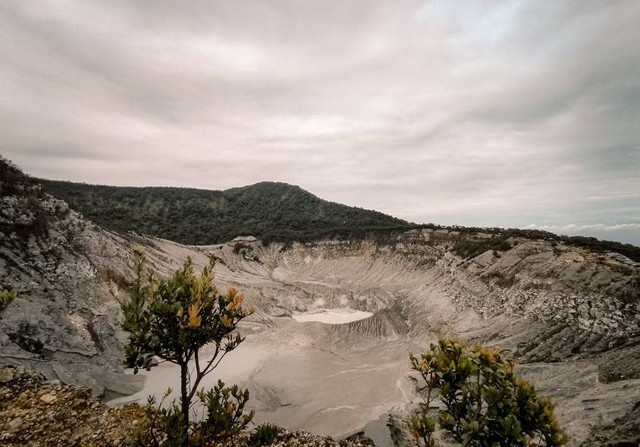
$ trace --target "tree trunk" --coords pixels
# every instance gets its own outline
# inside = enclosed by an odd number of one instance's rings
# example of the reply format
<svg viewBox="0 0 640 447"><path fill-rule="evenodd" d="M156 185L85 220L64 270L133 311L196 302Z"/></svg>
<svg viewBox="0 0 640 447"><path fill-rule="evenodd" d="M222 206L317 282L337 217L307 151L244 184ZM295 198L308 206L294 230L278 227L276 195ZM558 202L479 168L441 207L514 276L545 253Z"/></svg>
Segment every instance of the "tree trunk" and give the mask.
<svg viewBox="0 0 640 447"><path fill-rule="evenodd" d="M182 435L183 439L182 442L182 447L189 447L189 442L190 400L188 391L187 387L188 363L184 363L180 365L181 369L181 410L183 418L182 423Z"/></svg>

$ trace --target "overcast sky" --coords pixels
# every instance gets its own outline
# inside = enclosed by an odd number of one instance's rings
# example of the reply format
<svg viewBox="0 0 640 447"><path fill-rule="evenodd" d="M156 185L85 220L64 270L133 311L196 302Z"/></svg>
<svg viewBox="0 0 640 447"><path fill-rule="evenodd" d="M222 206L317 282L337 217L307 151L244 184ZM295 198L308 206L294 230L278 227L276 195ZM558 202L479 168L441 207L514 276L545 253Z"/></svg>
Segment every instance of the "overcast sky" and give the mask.
<svg viewBox="0 0 640 447"><path fill-rule="evenodd" d="M268 180L297 184L324 199L378 210L416 222L469 225L529 226L640 243L640 0L544 1L379 1L277 0L233 1L3 1L0 5L0 152L34 176L115 185L163 185L221 189Z"/></svg>

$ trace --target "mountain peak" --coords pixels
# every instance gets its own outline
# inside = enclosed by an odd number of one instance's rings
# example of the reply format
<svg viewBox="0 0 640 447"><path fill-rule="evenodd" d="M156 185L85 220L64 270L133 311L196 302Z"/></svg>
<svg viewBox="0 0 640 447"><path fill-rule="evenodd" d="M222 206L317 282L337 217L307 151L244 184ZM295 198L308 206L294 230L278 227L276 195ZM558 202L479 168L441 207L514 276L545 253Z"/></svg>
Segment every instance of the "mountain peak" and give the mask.
<svg viewBox="0 0 640 447"><path fill-rule="evenodd" d="M323 200L298 186L280 182L265 181L242 187L238 187L220 191L165 187L161 188L100 186L60 181L41 180L45 191L65 201L74 209L100 225L116 231L131 231L193 245L205 245L231 241L237 236L250 234L266 241L276 240L280 241L301 240L334 232L354 229L407 228L410 223L376 211L366 210Z"/></svg>

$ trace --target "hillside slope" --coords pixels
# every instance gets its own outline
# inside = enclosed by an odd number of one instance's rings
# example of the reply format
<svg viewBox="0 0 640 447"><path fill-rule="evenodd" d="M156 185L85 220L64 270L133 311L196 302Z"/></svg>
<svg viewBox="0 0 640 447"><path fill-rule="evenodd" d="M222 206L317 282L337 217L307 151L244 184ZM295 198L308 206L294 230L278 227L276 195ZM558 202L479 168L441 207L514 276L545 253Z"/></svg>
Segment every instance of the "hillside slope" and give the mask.
<svg viewBox="0 0 640 447"><path fill-rule="evenodd" d="M316 236L334 231L356 228L383 228L408 226L407 222L376 212L325 201L298 187L283 183L264 182L244 187L220 191L180 188L156 187L115 187L56 181L41 180L44 190L54 196L67 202L72 208L103 227L120 232L134 232L171 240L185 244L210 244L228 241L239 235L253 235L264 240L297 240Z"/></svg>
<svg viewBox="0 0 640 447"><path fill-rule="evenodd" d="M44 180L39 180L46 192L68 203L72 209L81 213L88 219L107 229L124 233L128 232L162 238L189 245L203 245L227 242L241 235L252 235L267 243L273 241L283 242L306 241L336 238L359 240L372 237L379 241L410 229L436 229L461 232L466 234L487 233L493 236L490 241L463 240L453 248L456 253L466 257L499 247L511 236L566 244L602 253L616 252L640 264L640 247L622 243L581 236L563 236L538 230L492 228L450 227L428 224L414 224L377 212L325 201L296 186L283 183L264 182L249 186L221 191L179 188L151 187L140 188L91 185L80 183Z"/></svg>
<svg viewBox="0 0 640 447"><path fill-rule="evenodd" d="M19 364L44 371L49 377L91 387L96 394L109 393L131 393L136 387L123 378L119 303L111 292L115 290L111 280L116 271L122 279L127 273L127 258L133 241L105 231L83 219L69 208L67 204L44 193L39 184L5 160L0 158L0 288L16 291L19 295L0 316L0 363Z"/></svg>
<svg viewBox="0 0 640 447"><path fill-rule="evenodd" d="M150 255L155 269L162 274L175 270L192 251L177 248L169 254L159 252L151 239L113 233L85 220L65 203L43 192L39 183L21 172L18 168L0 156L0 290L13 290L19 295L0 315L0 364L21 365L40 370L50 378L90 387L95 394L109 396L132 393L141 381L123 375L123 344L126 338L120 327L121 320L120 299L127 294L127 283L132 278L130 263L133 247L142 245Z"/></svg>

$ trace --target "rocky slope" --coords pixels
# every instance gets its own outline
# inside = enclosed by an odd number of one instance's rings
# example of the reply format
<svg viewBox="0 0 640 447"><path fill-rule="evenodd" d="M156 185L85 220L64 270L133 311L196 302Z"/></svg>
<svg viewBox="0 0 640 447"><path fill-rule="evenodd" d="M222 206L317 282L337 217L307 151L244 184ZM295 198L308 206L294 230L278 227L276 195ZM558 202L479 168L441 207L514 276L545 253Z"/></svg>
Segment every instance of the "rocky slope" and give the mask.
<svg viewBox="0 0 640 447"><path fill-rule="evenodd" d="M156 445L148 436L150 420L148 410L135 404L113 409L101 402L86 388L65 385L56 380L48 382L42 374L30 372L20 368L0 368L0 442L7 447L43 446L50 447L64 447L68 446L93 447ZM370 441L357 435L348 440L337 441L328 437L317 436L309 433L281 430L272 445L278 447L363 447L371 445ZM233 447L246 447L252 432L248 432L234 442ZM225 443L219 447L230 447Z"/></svg>
<svg viewBox="0 0 640 447"><path fill-rule="evenodd" d="M0 316L0 362L18 364L43 371L50 378L91 387L94 393L112 395L132 393L138 386L133 380L124 378L122 368L122 355L124 335L120 329L120 294L126 287L126 281L131 275L129 266L132 248L139 243L151 247L151 241L106 231L84 219L64 202L44 193L39 184L5 161L0 160L0 282L0 288L16 291L19 295ZM179 256L171 265L176 266L182 263ZM163 260L158 258L159 271L168 272L161 268Z"/></svg>
<svg viewBox="0 0 640 447"><path fill-rule="evenodd" d="M141 407L134 405L113 409L106 406L93 395L90 389L65 385L57 380L48 382L42 374L31 372L20 368L0 368L0 443L4 446L85 446L89 447L134 445L140 435L139 427L146 417L145 412Z"/></svg>

